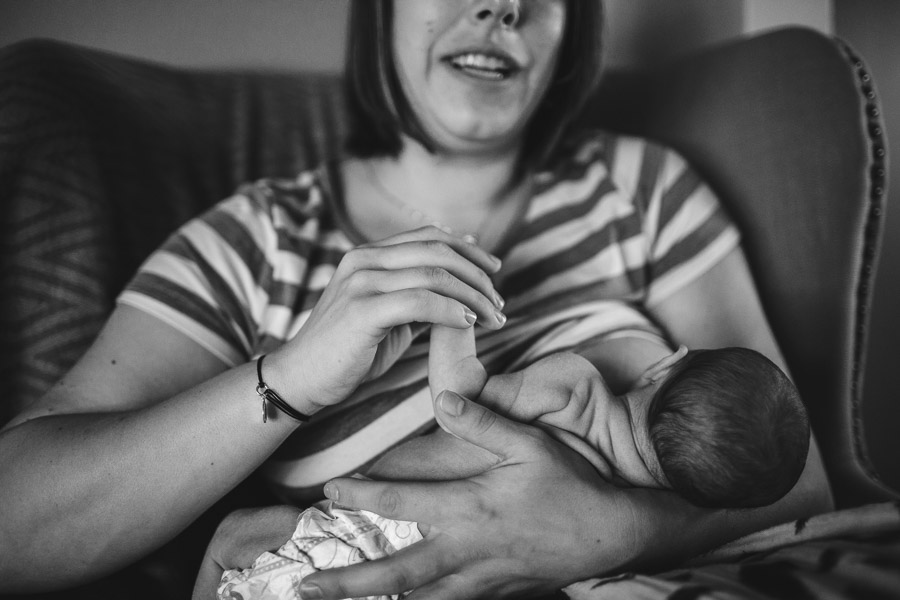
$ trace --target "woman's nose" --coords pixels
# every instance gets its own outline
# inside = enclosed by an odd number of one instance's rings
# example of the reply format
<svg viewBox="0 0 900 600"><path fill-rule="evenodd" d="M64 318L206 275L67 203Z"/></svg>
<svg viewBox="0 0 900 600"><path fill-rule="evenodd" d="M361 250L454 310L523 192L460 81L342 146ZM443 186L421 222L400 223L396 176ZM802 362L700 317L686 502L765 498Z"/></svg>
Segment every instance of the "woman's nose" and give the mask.
<svg viewBox="0 0 900 600"><path fill-rule="evenodd" d="M474 10L475 19L479 21L490 20L495 20L500 23L501 27L508 29L514 28L517 24L520 18L520 0L484 0L476 3Z"/></svg>

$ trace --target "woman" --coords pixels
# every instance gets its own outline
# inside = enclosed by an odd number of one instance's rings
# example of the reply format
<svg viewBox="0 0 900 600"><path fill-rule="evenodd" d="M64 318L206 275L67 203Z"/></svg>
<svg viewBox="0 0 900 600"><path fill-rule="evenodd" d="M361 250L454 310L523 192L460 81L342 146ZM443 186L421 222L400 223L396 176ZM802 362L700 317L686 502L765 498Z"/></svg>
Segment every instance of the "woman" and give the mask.
<svg viewBox="0 0 900 600"><path fill-rule="evenodd" d="M783 365L732 230L708 192L676 156L640 142L595 135L579 145L564 133L597 79L600 6L580 0L361 0L353 5L348 74L357 117L352 157L290 181L253 185L180 231L141 269L90 351L42 401L14 419L0 436L4 522L3 586L22 590L70 586L129 563L171 538L282 447L270 475L290 499L354 469L370 455L339 463L342 426L362 422L352 438L380 439L387 447L431 425L406 387L416 380L420 322L463 328L479 322L479 335L496 349L495 369L537 334L521 324L582 294L583 306L601 294L642 302L674 341L697 347L748 345ZM815 444L797 489L774 507L738 515L700 512L663 493L609 488L572 452L532 428L503 420L464 400L438 409L448 428L499 456L499 466L474 479L429 486L333 481L325 492L345 503L430 525L424 543L387 561L315 575L305 585L305 597L347 597L417 588L419 597L473 597L548 590L599 573L666 562L771 523L828 509L830 499ZM233 568L286 540L293 508L238 513L222 525L211 552L220 566ZM590 260L571 265L574 248L554 245L586 235L583 256L606 256L619 278L599 278ZM603 206L616 242L594 248L597 215L578 212ZM691 228L670 226L662 196L687 207ZM577 271L588 264L591 286L553 275ZM305 426L271 405L284 401L284 411L300 420L318 412L317 421ZM378 429L396 407L406 416ZM678 534L678 549L658 545ZM640 198L638 185L650 181L649 195ZM567 519L550 518L564 504ZM77 552L58 540L78 540Z"/></svg>

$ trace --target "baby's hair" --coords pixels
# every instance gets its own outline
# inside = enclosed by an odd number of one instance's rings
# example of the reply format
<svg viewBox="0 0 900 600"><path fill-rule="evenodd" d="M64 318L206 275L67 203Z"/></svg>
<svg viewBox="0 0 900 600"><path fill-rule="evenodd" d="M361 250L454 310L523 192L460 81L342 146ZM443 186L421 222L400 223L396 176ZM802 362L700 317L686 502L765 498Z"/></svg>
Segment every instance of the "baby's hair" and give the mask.
<svg viewBox="0 0 900 600"><path fill-rule="evenodd" d="M749 508L771 504L786 494L796 483L804 467L809 445L809 425L805 408L793 383L775 364L758 352L743 348L691 351L675 365L652 399L648 419L650 437L662 469L673 489L695 505L719 508Z"/></svg>

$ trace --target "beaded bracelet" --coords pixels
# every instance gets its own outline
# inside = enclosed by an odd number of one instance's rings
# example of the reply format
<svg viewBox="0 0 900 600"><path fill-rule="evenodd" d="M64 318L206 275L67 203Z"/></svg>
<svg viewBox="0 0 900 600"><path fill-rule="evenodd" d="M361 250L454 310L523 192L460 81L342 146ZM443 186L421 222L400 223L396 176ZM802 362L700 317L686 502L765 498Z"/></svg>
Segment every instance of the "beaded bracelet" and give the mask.
<svg viewBox="0 0 900 600"><path fill-rule="evenodd" d="M256 387L256 391L262 400L262 419L263 423L267 422L268 403L272 404L281 411L295 420L301 422L305 422L309 421L310 417L298 411L291 406L276 392L267 386L263 380L262 371L262 364L266 354L260 356L257 362L258 385Z"/></svg>

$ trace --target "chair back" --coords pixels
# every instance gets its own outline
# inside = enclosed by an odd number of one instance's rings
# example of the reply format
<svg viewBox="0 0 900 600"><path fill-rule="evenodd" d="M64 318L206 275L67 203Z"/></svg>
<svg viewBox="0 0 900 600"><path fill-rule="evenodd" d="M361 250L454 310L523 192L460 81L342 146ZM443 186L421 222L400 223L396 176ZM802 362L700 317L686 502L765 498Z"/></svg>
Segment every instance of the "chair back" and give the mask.
<svg viewBox="0 0 900 600"><path fill-rule="evenodd" d="M807 407L839 508L897 496L878 482L867 458L860 410L872 282L879 250L886 185L886 149L873 82L861 59L839 40L805 28L792 27L724 44L654 70L610 75L586 118L591 124L659 140L679 150L712 185L742 230L745 250L768 318Z"/></svg>

